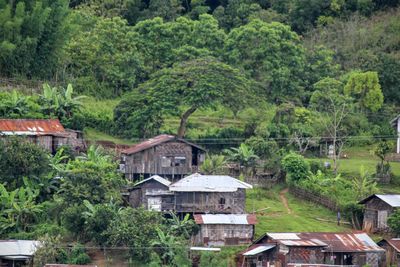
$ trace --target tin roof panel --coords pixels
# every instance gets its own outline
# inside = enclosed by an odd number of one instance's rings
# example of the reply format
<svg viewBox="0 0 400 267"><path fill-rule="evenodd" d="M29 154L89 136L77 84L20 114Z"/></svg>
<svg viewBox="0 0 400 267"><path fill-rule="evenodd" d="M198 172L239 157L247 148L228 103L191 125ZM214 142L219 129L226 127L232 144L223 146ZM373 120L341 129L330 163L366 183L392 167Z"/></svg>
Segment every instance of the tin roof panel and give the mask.
<svg viewBox="0 0 400 267"><path fill-rule="evenodd" d="M252 188L252 185L241 181L232 177L225 175L203 175L196 173L184 178L170 185L170 190L180 192L236 192L239 188L248 189Z"/></svg>
<svg viewBox="0 0 400 267"><path fill-rule="evenodd" d="M35 252L40 243L39 241L29 240L0 240L0 256L3 257L12 256L10 257L21 256L32 256Z"/></svg>
<svg viewBox="0 0 400 267"><path fill-rule="evenodd" d="M196 214L198 215L194 215L195 222L198 224L225 224L246 225L254 225L256 222L255 215L253 214L247 215L249 214Z"/></svg>
<svg viewBox="0 0 400 267"><path fill-rule="evenodd" d="M61 124L58 119L0 119L0 134L9 135L33 135L65 133L65 129Z"/></svg>

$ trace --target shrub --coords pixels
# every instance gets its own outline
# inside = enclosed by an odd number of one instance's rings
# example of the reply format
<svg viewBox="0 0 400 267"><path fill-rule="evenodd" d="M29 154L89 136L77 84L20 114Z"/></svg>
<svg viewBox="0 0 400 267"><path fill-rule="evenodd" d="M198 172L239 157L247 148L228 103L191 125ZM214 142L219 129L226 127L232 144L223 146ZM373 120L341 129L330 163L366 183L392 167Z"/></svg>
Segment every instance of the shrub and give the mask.
<svg viewBox="0 0 400 267"><path fill-rule="evenodd" d="M392 214L388 219L388 225L393 232L397 235L400 235L400 210L398 210Z"/></svg>
<svg viewBox="0 0 400 267"><path fill-rule="evenodd" d="M287 172L288 176L290 182L296 183L308 177L309 176L310 168L309 164L305 161L304 157L300 155L293 152L291 152L283 158L281 162L283 169Z"/></svg>

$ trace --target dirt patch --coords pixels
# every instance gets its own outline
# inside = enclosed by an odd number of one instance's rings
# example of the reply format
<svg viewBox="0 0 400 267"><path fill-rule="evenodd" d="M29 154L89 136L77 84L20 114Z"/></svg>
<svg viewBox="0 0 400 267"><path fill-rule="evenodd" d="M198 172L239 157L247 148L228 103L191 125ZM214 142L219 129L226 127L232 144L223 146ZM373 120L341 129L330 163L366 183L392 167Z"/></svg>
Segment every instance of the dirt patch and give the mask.
<svg viewBox="0 0 400 267"><path fill-rule="evenodd" d="M288 204L288 201L286 197L286 193L288 193L289 188L286 188L282 190L279 194L281 201L285 207L287 211L288 214L291 214L292 212Z"/></svg>

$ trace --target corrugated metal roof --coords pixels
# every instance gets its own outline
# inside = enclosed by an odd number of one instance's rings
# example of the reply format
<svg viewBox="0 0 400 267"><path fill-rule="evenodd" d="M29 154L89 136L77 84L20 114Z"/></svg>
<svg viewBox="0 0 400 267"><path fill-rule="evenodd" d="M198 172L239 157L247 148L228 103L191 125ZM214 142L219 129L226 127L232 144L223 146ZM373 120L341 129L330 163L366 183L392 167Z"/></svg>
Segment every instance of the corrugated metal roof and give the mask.
<svg viewBox="0 0 400 267"><path fill-rule="evenodd" d="M298 246L315 247L323 247L328 246L327 244L319 240L280 240L279 242L284 245L289 246Z"/></svg>
<svg viewBox="0 0 400 267"><path fill-rule="evenodd" d="M39 241L27 240L0 240L0 257L16 257L21 258L21 256L31 257L35 252L40 243Z"/></svg>
<svg viewBox="0 0 400 267"><path fill-rule="evenodd" d="M236 192L239 188L248 189L252 188L252 185L241 181L232 177L224 175L203 175L195 173L180 180L170 185L170 190L180 192Z"/></svg>
<svg viewBox="0 0 400 267"><path fill-rule="evenodd" d="M267 233L266 235L273 240L288 246L310 246L307 244L312 244L319 245L326 244L328 250L334 252L380 252L385 251L377 245L367 234L362 232L356 233L311 233ZM292 234L297 239L288 239ZM273 237L279 237L283 237L282 239ZM304 243L304 245L300 244Z"/></svg>
<svg viewBox="0 0 400 267"><path fill-rule="evenodd" d="M376 197L387 203L389 205L393 207L400 207L400 194L376 194L372 195L359 202L359 204L364 204L373 198Z"/></svg>
<svg viewBox="0 0 400 267"><path fill-rule="evenodd" d="M139 182L134 185L135 186L137 186L151 180L154 180L168 187L171 183L171 182L166 179L163 178L157 175L154 175L150 177Z"/></svg>
<svg viewBox="0 0 400 267"><path fill-rule="evenodd" d="M252 225L256 224L256 216L253 214L196 214L198 215L194 215L194 217L196 224L227 224L248 225Z"/></svg>
<svg viewBox="0 0 400 267"><path fill-rule="evenodd" d="M0 119L0 134L7 135L32 135L55 134L62 134L66 133L65 129L61 124L58 119Z"/></svg>
<svg viewBox="0 0 400 267"><path fill-rule="evenodd" d="M393 239L384 240L387 242L398 252L400 252L400 238L391 238Z"/></svg>
<svg viewBox="0 0 400 267"><path fill-rule="evenodd" d="M241 255L246 256L253 256L276 247L276 245L272 245L273 244L269 245L261 245L251 248Z"/></svg>
<svg viewBox="0 0 400 267"><path fill-rule="evenodd" d="M130 147L121 151L121 153L126 154L128 155L137 153L144 150L148 149L161 144L167 142L175 140L186 143L199 149L205 151L205 149L195 144L181 138L179 138L173 135L162 134L149 139L148 139Z"/></svg>

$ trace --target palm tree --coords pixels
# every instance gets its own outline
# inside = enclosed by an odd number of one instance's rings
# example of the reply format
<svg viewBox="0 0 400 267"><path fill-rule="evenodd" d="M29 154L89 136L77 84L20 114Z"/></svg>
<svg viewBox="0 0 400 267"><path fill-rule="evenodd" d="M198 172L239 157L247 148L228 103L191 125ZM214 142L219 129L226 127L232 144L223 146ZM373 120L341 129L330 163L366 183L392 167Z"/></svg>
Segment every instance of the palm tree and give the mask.
<svg viewBox="0 0 400 267"><path fill-rule="evenodd" d="M250 148L247 144L243 143L238 147L240 148L232 148L224 150L224 151L227 155L228 159L229 160L233 162L238 163L240 168L244 167L244 170L245 174L249 174L249 172L250 168L254 168L257 164L257 161L259 158L255 153L252 148Z"/></svg>
<svg viewBox="0 0 400 267"><path fill-rule="evenodd" d="M151 244L156 250L160 257L164 266L177 266L175 263L177 256L179 257L180 248L182 248L182 242L176 237L167 233L164 233L160 228L156 228L157 235L158 239L154 240Z"/></svg>
<svg viewBox="0 0 400 267"><path fill-rule="evenodd" d="M1 109L3 114L0 115L7 117L18 115L16 116L21 117L25 115L29 112L28 101L29 97L27 97L18 93L18 92L14 90L9 96L10 96L2 105Z"/></svg>
<svg viewBox="0 0 400 267"><path fill-rule="evenodd" d="M221 155L210 155L212 156L207 156L205 160L202 164L200 168L201 172L205 174L220 174L226 164L226 161L225 156Z"/></svg>
<svg viewBox="0 0 400 267"><path fill-rule="evenodd" d="M82 153L82 155L77 157L77 159L86 161L90 161L100 165L107 164L109 164L111 161L111 157L105 153L105 150L100 146L90 145L86 153Z"/></svg>

